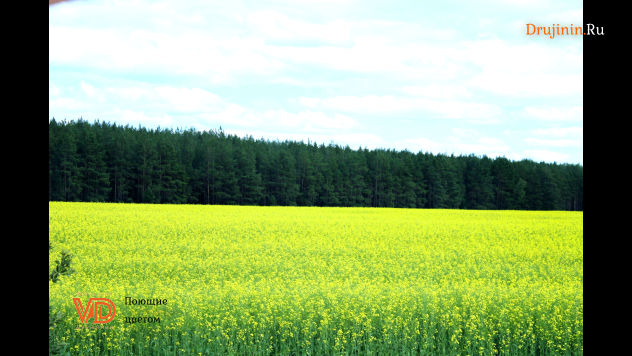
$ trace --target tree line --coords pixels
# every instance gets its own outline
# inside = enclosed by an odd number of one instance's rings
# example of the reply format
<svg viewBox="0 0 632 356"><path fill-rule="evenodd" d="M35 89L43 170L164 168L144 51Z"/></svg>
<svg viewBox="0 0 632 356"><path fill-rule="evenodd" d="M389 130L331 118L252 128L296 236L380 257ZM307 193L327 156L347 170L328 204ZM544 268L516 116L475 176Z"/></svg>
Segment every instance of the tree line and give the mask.
<svg viewBox="0 0 632 356"><path fill-rule="evenodd" d="M429 208L541 210L583 210L583 165L536 162L531 160L513 161L500 157L493 159L486 156L461 156L381 149L354 149L333 144L329 145L291 141L274 141L225 134L222 129L209 131L138 128L96 121L57 121L53 118L49 123L49 201L64 201L185 204L219 204L230 205Z"/></svg>

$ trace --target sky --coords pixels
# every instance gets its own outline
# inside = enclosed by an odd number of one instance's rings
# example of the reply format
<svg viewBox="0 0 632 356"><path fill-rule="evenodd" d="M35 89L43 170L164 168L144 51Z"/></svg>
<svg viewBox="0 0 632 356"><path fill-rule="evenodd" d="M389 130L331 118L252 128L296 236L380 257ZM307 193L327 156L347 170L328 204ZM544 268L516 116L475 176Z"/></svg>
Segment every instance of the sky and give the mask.
<svg viewBox="0 0 632 356"><path fill-rule="evenodd" d="M583 165L583 36L526 35L529 22L539 27L583 25L583 1L512 0L452 1L377 1L369 0L217 1L75 0L49 6L49 119L101 121L134 126L207 130L223 129L227 133L257 138L333 143L357 149L361 147L498 157Z"/></svg>

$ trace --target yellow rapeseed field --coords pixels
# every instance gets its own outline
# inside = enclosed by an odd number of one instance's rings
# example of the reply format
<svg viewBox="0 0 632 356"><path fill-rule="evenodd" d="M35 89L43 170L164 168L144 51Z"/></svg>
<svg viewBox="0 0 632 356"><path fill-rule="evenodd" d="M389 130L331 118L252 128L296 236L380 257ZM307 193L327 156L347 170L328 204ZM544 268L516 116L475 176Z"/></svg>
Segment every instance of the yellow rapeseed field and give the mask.
<svg viewBox="0 0 632 356"><path fill-rule="evenodd" d="M54 332L64 343L62 354L89 355L583 355L583 212L435 210L369 208L265 207L119 204L49 202L49 238L55 248L48 254L51 267L61 249L70 250L77 273L49 285L49 303L64 315ZM79 297L85 307L92 296L109 298L117 306L114 320L105 324L81 324L73 299ZM130 305L125 298L137 300L167 300L159 305Z"/></svg>

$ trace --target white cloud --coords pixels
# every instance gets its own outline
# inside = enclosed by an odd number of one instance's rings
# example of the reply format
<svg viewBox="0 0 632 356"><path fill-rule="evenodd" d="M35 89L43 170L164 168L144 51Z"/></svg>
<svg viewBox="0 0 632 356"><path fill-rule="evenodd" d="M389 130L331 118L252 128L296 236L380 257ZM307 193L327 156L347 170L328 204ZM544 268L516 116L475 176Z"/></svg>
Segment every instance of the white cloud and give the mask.
<svg viewBox="0 0 632 356"><path fill-rule="evenodd" d="M451 136L449 136L448 138L447 136L447 141L454 144L458 144L462 142L460 138Z"/></svg>
<svg viewBox="0 0 632 356"><path fill-rule="evenodd" d="M501 153L494 152L487 155L489 157L500 157L502 156L515 161L519 161L523 159L524 158L523 155L515 152Z"/></svg>
<svg viewBox="0 0 632 356"><path fill-rule="evenodd" d="M544 136L567 137L567 136L576 137L583 137L583 127L570 127L564 128L552 127L554 128L540 129L534 129L530 131L531 133Z"/></svg>
<svg viewBox="0 0 632 356"><path fill-rule="evenodd" d="M246 34L234 28L208 33L192 26L186 31L167 31L162 27L119 30L111 28L86 28L66 27L53 25L49 27L49 62L53 64L77 66L108 70L201 75L216 83L234 81L237 74L253 74L267 76L286 69L319 67L319 69L342 70L354 72L389 73L410 80L416 78L453 79L468 60L470 50L459 45L436 42L438 38L448 41L456 31L423 28L418 25L393 21L367 21L351 22L339 20L323 24L311 23L290 18L277 12L266 11L247 14L250 32ZM469 95L461 88L456 92L439 92L434 95L455 95L459 97ZM328 45L323 47L277 47L284 43L289 44ZM330 47L332 45L349 47Z"/></svg>
<svg viewBox="0 0 632 356"><path fill-rule="evenodd" d="M546 162L562 162L567 160L570 156L570 155L562 153L545 150L524 150L524 156L532 159L537 162L545 161Z"/></svg>
<svg viewBox="0 0 632 356"><path fill-rule="evenodd" d="M204 90L197 88L190 89L186 88L160 87L153 88L157 94L168 101L176 111L191 113L215 111L216 112L221 110L222 100L216 95Z"/></svg>
<svg viewBox="0 0 632 356"><path fill-rule="evenodd" d="M485 145L490 145L497 146L504 145L504 141L501 140L496 138L485 137L479 139L478 142Z"/></svg>
<svg viewBox="0 0 632 356"><path fill-rule="evenodd" d="M526 7L541 6L546 5L550 2L547 0L492 0L489 2L499 3L497 4L504 5L511 5L519 7Z"/></svg>
<svg viewBox="0 0 632 356"><path fill-rule="evenodd" d="M105 98L104 98L103 94L98 91L97 91L95 87L81 80L80 87L81 90L88 99L92 99L97 101L98 102L105 102Z"/></svg>
<svg viewBox="0 0 632 356"><path fill-rule="evenodd" d="M225 20L214 26L199 27L204 17L191 8L170 3L162 3L155 6L145 4L136 6L135 11L148 12L165 21L181 17L181 27L150 25L141 19L143 26L132 23L126 28L88 26L84 28L55 25L49 26L49 60L51 64L129 73L145 73L200 76L214 83L230 83L253 80L253 75L264 81L278 81L281 73L294 77L317 70L347 71L372 76L387 75L402 82L397 87L411 95L434 99L470 98L472 89L483 89L499 95L522 96L581 96L583 92L583 55L576 45L554 46L532 43L523 45L496 40L461 41L456 30L437 28L424 28L415 23L375 20L352 21L338 18L322 22L302 20L282 13L282 9L269 9L243 14L233 10L217 14ZM411 86L402 83L427 83L430 79L434 84ZM462 83L469 83L468 87L451 83L455 79ZM278 47L279 44L299 45L297 47ZM238 18L246 19L240 26ZM322 47L300 47L310 45Z"/></svg>
<svg viewBox="0 0 632 356"><path fill-rule="evenodd" d="M60 95L61 92L59 88L55 86L52 82L49 82L49 96L56 96Z"/></svg>
<svg viewBox="0 0 632 356"><path fill-rule="evenodd" d="M532 107L526 107L524 110L528 117L532 117L538 119L555 121L578 120L583 120L583 107L554 107L534 106Z"/></svg>
<svg viewBox="0 0 632 356"><path fill-rule="evenodd" d="M547 140L531 138L527 138L523 140L528 144L531 145L545 146L562 147L583 147L583 140Z"/></svg>
<svg viewBox="0 0 632 356"><path fill-rule="evenodd" d="M81 90L89 97L96 97L96 95L95 88L92 86L88 84L83 81L81 81L80 86Z"/></svg>
<svg viewBox="0 0 632 356"><path fill-rule="evenodd" d="M406 139L395 143L395 148L399 150L407 149L413 152L441 152L448 147L444 144L440 143L424 138L416 138L414 139Z"/></svg>
<svg viewBox="0 0 632 356"><path fill-rule="evenodd" d="M473 137L478 136L478 134L477 130L471 129L467 129L453 128L452 131L453 132L459 137Z"/></svg>
<svg viewBox="0 0 632 356"><path fill-rule="evenodd" d="M84 107L95 109L101 104L106 104L107 107L128 106L132 106L136 108L144 108L144 110L154 111L158 110L183 113L218 112L224 109L227 104L220 98L214 94L199 88L191 88L157 87L153 88L125 87L96 88L93 86L82 81L80 84L81 91L84 95L83 99ZM67 109L76 109L80 108L77 103L73 104L69 99L65 101ZM62 108L59 105L55 108Z"/></svg>
<svg viewBox="0 0 632 356"><path fill-rule="evenodd" d="M168 127L173 124L173 120L168 114L156 115L151 114L147 115L143 112L137 112L130 110L114 110L113 112L106 114L106 116L115 117L120 117L120 121L116 120L123 124L130 123L139 123L145 126L151 126L158 125L164 127Z"/></svg>
<svg viewBox="0 0 632 356"><path fill-rule="evenodd" d="M517 73L505 73L495 70L486 70L481 74L473 78L470 82L470 84L500 95L532 97L580 96L583 94L583 74L569 74L565 75L557 74L549 74L537 72L516 74Z"/></svg>
<svg viewBox="0 0 632 356"><path fill-rule="evenodd" d="M80 116L89 121L99 119L104 122L108 121L117 123L123 125L129 124L133 126L141 125L148 128L159 126L164 127L170 127L174 124L174 120L167 114L163 112L147 112L143 110L135 110L115 108L111 110L101 110L97 113L88 110L89 106L83 105L84 109L80 111L72 105L66 105L66 111L59 110L60 114L56 115L51 115L51 117L66 118L73 120L78 119Z"/></svg>
<svg viewBox="0 0 632 356"><path fill-rule="evenodd" d="M283 110L270 110L263 112L258 112L252 109L247 109L235 104L228 104L227 109L218 113L208 113L200 115L210 123L222 123L240 126L255 127L266 127L279 129L292 130L300 129L305 131L320 132L334 130L347 130L360 127L360 123L349 117L336 113L332 115L327 115L319 111L304 111L297 114L287 112Z"/></svg>
<svg viewBox="0 0 632 356"><path fill-rule="evenodd" d="M583 10L584 9L580 8L562 12L544 14L536 18L537 22L542 24L538 26L551 26L548 24L559 24L560 27L565 26L569 26L573 23L573 26L581 26L583 23Z"/></svg>
<svg viewBox="0 0 632 356"><path fill-rule="evenodd" d="M150 97L154 94L151 90L135 87L128 87L126 88L107 88L104 92L114 94L122 99L132 101L134 102L137 101L143 97Z"/></svg>
<svg viewBox="0 0 632 356"><path fill-rule="evenodd" d="M53 100L49 100L49 112L54 112L74 111L89 108L89 106L73 98L61 97Z"/></svg>
<svg viewBox="0 0 632 356"><path fill-rule="evenodd" d="M508 154L511 150L509 146L503 145L502 141L492 141L482 144L473 144L461 143L460 139L453 137L449 137L447 142L438 142L424 138L407 139L395 142L395 148L401 150L406 148L413 152L423 151L424 152L428 151L435 153L462 154L467 155L471 154L486 155L490 157L502 156Z"/></svg>
<svg viewBox="0 0 632 356"><path fill-rule="evenodd" d="M493 145L483 144L482 145L476 144L457 144L456 146L457 150L456 151L463 154L469 154L473 153L481 155L485 154L491 157L503 155L509 152L511 148L508 146Z"/></svg>
<svg viewBox="0 0 632 356"><path fill-rule="evenodd" d="M467 118L482 119L493 118L501 114L501 109L495 105L454 101L440 101L421 98L399 98L391 96L381 96L369 95L364 97L352 96L343 96L321 99L300 97L299 101L302 105L315 108L370 114L400 114L405 113L418 115L424 112L434 114L441 118L448 118L452 119Z"/></svg>
<svg viewBox="0 0 632 356"><path fill-rule="evenodd" d="M292 2L295 2L307 4L312 3L316 4L327 3L334 3L338 4L343 3L356 2L356 0L292 0Z"/></svg>
<svg viewBox="0 0 632 356"><path fill-rule="evenodd" d="M256 35L256 36L265 38L267 44L276 45L310 45L351 46L353 42L350 31L350 23L340 20L340 19L330 23L322 24L307 23L300 20L291 19L281 14L271 11L260 11L248 14L248 23Z"/></svg>
<svg viewBox="0 0 632 356"><path fill-rule="evenodd" d="M101 70L124 72L172 74L180 75L185 74L201 76L213 82L228 82L235 74L254 74L265 75L282 68L281 62L260 53L264 46L264 39L219 38L200 32L190 32L182 34L153 32L145 30L128 31L107 29L72 28L53 26L49 28L49 63L53 64L80 67L88 67Z"/></svg>
<svg viewBox="0 0 632 356"><path fill-rule="evenodd" d="M426 86L408 86L402 87L402 91L411 95L416 96L429 98L436 99L448 99L467 98L473 95L467 91L467 89L463 86L435 85L430 85Z"/></svg>
<svg viewBox="0 0 632 356"><path fill-rule="evenodd" d="M382 42L392 45L400 46L404 44L416 43L417 44L426 42L422 40L440 41L445 42L454 39L459 33L455 29L449 28L424 27L416 23L409 23L401 21L369 20L352 22L352 29L354 36L370 36L378 38Z"/></svg>
<svg viewBox="0 0 632 356"><path fill-rule="evenodd" d="M100 117L119 118L151 125L150 118L154 117L161 126L173 121L170 115L184 116L189 120L197 117L203 125L212 124L253 127L282 128L286 130L319 132L344 131L360 128L360 123L351 117L337 113L327 114L317 110L309 110L293 113L282 110L259 111L229 102L210 92L199 88L177 88L164 86L152 88L141 88L135 87L98 89L82 81L79 86L85 95L82 101L71 98L57 98L49 101L49 112L63 112L85 110L79 114L97 111L101 111Z"/></svg>
<svg viewBox="0 0 632 356"><path fill-rule="evenodd" d="M496 117L490 117L492 118L487 118L479 119L467 120L470 122L485 125L501 124L503 122L500 118Z"/></svg>
<svg viewBox="0 0 632 356"><path fill-rule="evenodd" d="M522 97L581 97L583 93L583 55L581 51L577 51L577 45L559 46L551 46L534 43L523 45L517 45L498 40L483 40L468 43L468 49L465 54L471 62L483 69L482 73L470 79L469 84L499 95Z"/></svg>

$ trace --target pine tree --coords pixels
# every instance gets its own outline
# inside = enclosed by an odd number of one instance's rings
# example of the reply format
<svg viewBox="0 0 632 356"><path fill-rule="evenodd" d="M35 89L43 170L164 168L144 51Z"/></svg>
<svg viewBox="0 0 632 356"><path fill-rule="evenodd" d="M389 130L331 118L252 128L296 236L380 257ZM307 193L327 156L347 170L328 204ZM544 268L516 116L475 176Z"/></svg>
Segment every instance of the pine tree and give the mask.
<svg viewBox="0 0 632 356"><path fill-rule="evenodd" d="M136 170L135 174L136 202L147 202L144 198L145 191L153 184L156 150L156 142L151 137L154 130L148 131L142 128L137 131L135 164ZM154 202L152 198L152 203Z"/></svg>
<svg viewBox="0 0 632 356"><path fill-rule="evenodd" d="M509 162L509 160L503 157L499 157L494 162L492 166L492 170L494 177L493 181L495 193L495 204L497 209L516 209L516 198L518 194L516 193L517 177L514 168Z"/></svg>
<svg viewBox="0 0 632 356"><path fill-rule="evenodd" d="M429 153L360 148L356 150L342 146L287 141L283 142L227 135L221 130L204 131L173 129L150 130L101 122L89 123L81 119L69 122L49 120L49 201L94 201L172 203L326 206L357 206L431 208L583 210L583 169L582 165L536 163L530 160L513 162L503 157L492 159L487 157L434 155Z"/></svg>
<svg viewBox="0 0 632 356"><path fill-rule="evenodd" d="M441 165L439 157L435 157L430 154L426 154L428 162L426 171L424 172L427 188L427 208L446 208L447 206L446 202L449 198L446 187L446 183L443 176L443 168Z"/></svg>
<svg viewBox="0 0 632 356"><path fill-rule="evenodd" d="M246 151L243 147L238 147L233 150L238 173L238 184L240 193L240 204L249 205L256 205L262 196L261 176L262 175L256 172L256 161L254 153L250 151Z"/></svg>
<svg viewBox="0 0 632 356"><path fill-rule="evenodd" d="M144 190L142 201L145 203L152 203L156 202L157 199L152 190L151 186L149 186Z"/></svg>
<svg viewBox="0 0 632 356"><path fill-rule="evenodd" d="M466 158L465 178L466 196L466 207L469 209L494 209L496 205L493 205L494 195L491 172L491 160L485 156L481 160L472 155Z"/></svg>
<svg viewBox="0 0 632 356"><path fill-rule="evenodd" d="M77 153L75 130L72 130L75 126L64 121L58 137L57 138L58 161L57 165L58 169L57 173L60 177L61 188L60 193L62 201L79 201L82 188L81 183L83 177L78 165L79 157Z"/></svg>
<svg viewBox="0 0 632 356"><path fill-rule="evenodd" d="M286 206L296 206L296 199L298 195L298 186L296 182L296 177L294 161L291 155L283 149L280 149L278 159L277 180L278 204Z"/></svg>
<svg viewBox="0 0 632 356"><path fill-rule="evenodd" d="M109 175L105 159L106 152L101 139L97 139L97 134L103 132L94 130L87 122L79 121L77 126L79 135L77 151L78 153L78 169L81 171L82 179L80 183L82 189L81 200L91 202L102 202L107 200L111 189L109 185Z"/></svg>

